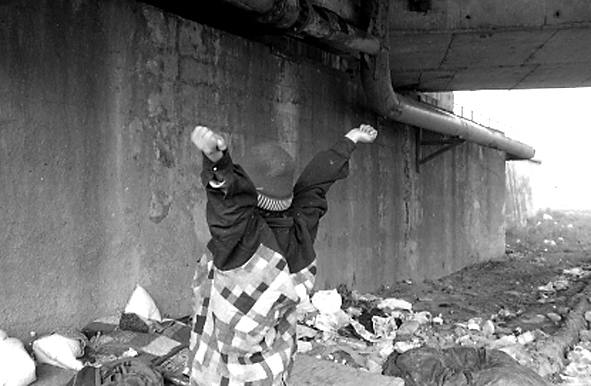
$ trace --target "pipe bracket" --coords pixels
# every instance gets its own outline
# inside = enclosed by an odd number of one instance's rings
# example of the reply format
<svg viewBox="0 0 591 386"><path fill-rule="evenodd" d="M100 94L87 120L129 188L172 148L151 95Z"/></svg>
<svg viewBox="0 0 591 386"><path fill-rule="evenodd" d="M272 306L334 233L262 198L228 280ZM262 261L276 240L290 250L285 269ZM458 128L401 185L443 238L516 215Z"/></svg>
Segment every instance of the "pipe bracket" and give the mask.
<svg viewBox="0 0 591 386"><path fill-rule="evenodd" d="M458 137L451 137L447 139L428 141L423 141L422 138L423 129L419 128L416 137L417 146L416 147L416 167L417 173L420 173L420 166L441 155L447 152L464 143L466 140L462 138ZM444 146L435 151L430 154L423 157L422 151L421 150L423 146L436 146L438 145L442 145Z"/></svg>

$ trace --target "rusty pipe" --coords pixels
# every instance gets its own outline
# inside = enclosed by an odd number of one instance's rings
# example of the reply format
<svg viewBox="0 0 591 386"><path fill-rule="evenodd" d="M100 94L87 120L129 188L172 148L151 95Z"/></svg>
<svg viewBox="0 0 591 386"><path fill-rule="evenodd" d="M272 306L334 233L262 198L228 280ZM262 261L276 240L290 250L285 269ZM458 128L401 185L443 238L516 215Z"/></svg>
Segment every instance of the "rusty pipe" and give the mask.
<svg viewBox="0 0 591 386"><path fill-rule="evenodd" d="M268 13L272 10L274 6L275 0L224 0L224 1L240 8L247 11L253 12L260 15Z"/></svg>
<svg viewBox="0 0 591 386"><path fill-rule="evenodd" d="M375 111L386 118L432 131L461 138L494 149L505 151L510 159L532 159L536 151L532 147L507 137L501 132L489 129L477 123L455 115L442 109L409 98L396 93L392 86L388 50L382 50L377 56L362 55L361 70L362 82L369 102ZM370 33L386 41L388 36L388 24L389 0L372 0L367 2L367 12L370 18Z"/></svg>
<svg viewBox="0 0 591 386"><path fill-rule="evenodd" d="M224 0L225 2L256 14L258 21L284 31L290 35L313 38L339 50L356 55L361 52L370 55L377 55L381 50L381 40L354 26L334 12L320 6L311 4L308 0Z"/></svg>
<svg viewBox="0 0 591 386"><path fill-rule="evenodd" d="M299 34L317 39L342 51L349 51L356 54L363 53L370 55L377 55L382 49L381 40L354 26L347 22L334 12L325 8L315 5L311 5L306 2L301 2L307 5L308 9L304 14L305 18L298 32Z"/></svg>

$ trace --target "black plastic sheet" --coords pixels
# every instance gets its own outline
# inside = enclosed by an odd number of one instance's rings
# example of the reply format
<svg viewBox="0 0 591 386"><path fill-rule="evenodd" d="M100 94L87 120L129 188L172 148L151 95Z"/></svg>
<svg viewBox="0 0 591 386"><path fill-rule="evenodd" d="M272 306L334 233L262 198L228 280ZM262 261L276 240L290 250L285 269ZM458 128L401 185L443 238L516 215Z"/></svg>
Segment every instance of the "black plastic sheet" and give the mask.
<svg viewBox="0 0 591 386"><path fill-rule="evenodd" d="M551 386L543 378L529 368L521 365L507 354L502 351L471 347L456 347L441 350L425 347L410 350L402 354L394 353L388 358L383 367L383 374L403 378L406 386Z"/></svg>

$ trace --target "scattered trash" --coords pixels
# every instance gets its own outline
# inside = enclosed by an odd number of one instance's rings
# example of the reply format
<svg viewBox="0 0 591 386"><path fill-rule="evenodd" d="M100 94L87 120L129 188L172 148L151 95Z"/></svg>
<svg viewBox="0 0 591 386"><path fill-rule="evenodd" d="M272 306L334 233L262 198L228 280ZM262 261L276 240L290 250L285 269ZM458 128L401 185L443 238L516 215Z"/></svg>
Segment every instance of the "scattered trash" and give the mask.
<svg viewBox="0 0 591 386"><path fill-rule="evenodd" d="M314 294L311 299L312 303L321 314L332 314L337 312L341 310L342 302L342 298L340 294L335 290L325 290L323 291L319 291Z"/></svg>
<svg viewBox="0 0 591 386"><path fill-rule="evenodd" d="M124 313L127 314L135 314L145 322L149 324L151 321L162 322L162 317L153 299L143 287L137 284L125 308Z"/></svg>
<svg viewBox="0 0 591 386"><path fill-rule="evenodd" d="M577 344L567 356L568 363L561 375L561 379L565 382L562 384L571 386L580 385L587 385L591 384L591 351Z"/></svg>
<svg viewBox="0 0 591 386"><path fill-rule="evenodd" d="M91 366L86 366L73 376L69 383L65 386L111 385L131 385L154 386L164 386L164 379L161 373L151 364L139 359L126 357L106 364L98 368Z"/></svg>
<svg viewBox="0 0 591 386"><path fill-rule="evenodd" d="M398 369L387 374L400 385L420 384L427 386L455 386L451 379L459 380L468 373L474 385L547 385L532 371L536 347L548 337L541 326L556 330L567 318L571 304L556 300L570 296L573 290L581 286L575 282L591 274L591 264L562 269L559 276L548 275L526 289L515 279L516 286L508 291L504 302L495 303L485 315L474 313L470 300L478 294L470 287L458 296L456 283L438 284L441 291L425 293L411 297L388 288L388 295L363 294L342 286L337 289L320 291L304 299L297 312L297 352L309 356L329 360L373 373L389 372L394 366ZM111 361L148 355L165 356L181 348L186 340L172 337L173 331L190 331L189 325L163 319L154 301L143 287L137 285L123 313L114 317L101 319L97 327L88 325L83 332L89 336L89 342L58 332L34 340L32 347L39 362L78 370L83 365L100 366ZM560 375L565 385L591 384L591 330L581 330L579 343L565 357L564 369ZM446 383L421 383L422 377L438 372L451 375ZM553 233L540 243L554 251L553 246L565 244L565 239ZM514 299L529 297L531 303L539 302L540 308L533 311ZM436 358L440 367L436 370L427 363ZM9 338L0 329L0 345ZM583 314L586 321L591 324L591 310ZM543 265L545 256L541 254L534 260ZM457 365L455 373L449 371L449 363ZM403 288L414 284L408 281L403 283ZM0 366L0 386L4 374ZM573 238L564 232L567 242ZM478 372L486 368L488 376ZM548 215L543 220L551 221L553 217ZM495 383L490 379L493 375L497 377ZM473 367L463 368L469 362ZM401 297L388 297L393 293Z"/></svg>
<svg viewBox="0 0 591 386"><path fill-rule="evenodd" d="M298 340L297 345L297 352L300 353L305 353L311 351L313 347L312 343L311 343L307 341Z"/></svg>
<svg viewBox="0 0 591 386"><path fill-rule="evenodd" d="M38 362L76 371L81 370L85 365L77 359L84 354L84 346L79 339L72 338L57 334L51 334L40 338L34 341L32 347Z"/></svg>
<svg viewBox="0 0 591 386"><path fill-rule="evenodd" d="M378 308L383 309L389 309L390 311L399 309L404 310L411 311L412 309L412 304L409 302L405 300L393 298L389 298L387 299L381 300L377 305Z"/></svg>
<svg viewBox="0 0 591 386"><path fill-rule="evenodd" d="M520 344L521 345L526 345L534 341L535 340L535 336L531 331L527 331L523 333L516 337L516 342Z"/></svg>
<svg viewBox="0 0 591 386"><path fill-rule="evenodd" d="M557 323L561 322L562 321L562 317L556 313L552 312L551 312L546 315L552 322Z"/></svg>
<svg viewBox="0 0 591 386"><path fill-rule="evenodd" d="M381 317L376 315L372 317L373 328L376 335L383 338L390 339L394 339L396 336L398 328L398 324L397 323L398 319L392 316Z"/></svg>
<svg viewBox="0 0 591 386"><path fill-rule="evenodd" d="M547 292L554 292L557 290L554 288L554 284L551 282L549 282L549 283L543 286L539 286L538 289L538 291Z"/></svg>
<svg viewBox="0 0 591 386"><path fill-rule="evenodd" d="M588 267L574 267L572 268L563 270L563 275L566 275L573 276L575 280L580 279L587 276L591 273L591 271L586 268Z"/></svg>
<svg viewBox="0 0 591 386"><path fill-rule="evenodd" d="M435 350L439 353L463 349L468 349L502 358L503 366L488 370L487 376L495 375L499 380L495 383L483 383L477 376L475 385L548 385L534 370L536 344L547 339L548 335L539 329L525 330L519 327L507 329L506 324L511 321L531 326L559 325L569 313L569 308L564 306L552 306L554 311L541 314L525 314L523 309L502 307L488 318L472 317L463 321L445 320L441 314L434 314L424 309L415 311L415 305L406 299L390 297L383 298L370 294L363 294L341 287L337 290L317 292L312 298L313 310L307 310L308 317L300 320L298 330L298 352L373 372L385 371L391 358L403 358L425 350ZM538 299L545 303L552 303L561 292L570 289L573 283L591 272L586 267L574 267L562 270L562 274L537 289ZM418 382L407 374L399 373L393 375L411 384L432 385ZM575 374L576 368L580 372L582 358L577 363L573 358L568 373ZM423 296L415 298L422 302L435 303L445 307L445 302L435 302L432 298ZM514 291L516 297L528 296L524 292ZM584 316L591 324L591 310ZM456 383L443 383L441 385L450 386ZM445 293L452 293L453 288L449 288ZM591 342L591 330L588 335Z"/></svg>
<svg viewBox="0 0 591 386"><path fill-rule="evenodd" d="M570 287L570 283L569 279L565 276L562 275L558 277L557 276L556 280L550 282L545 285L541 286L538 287L538 291L549 293L566 290Z"/></svg>

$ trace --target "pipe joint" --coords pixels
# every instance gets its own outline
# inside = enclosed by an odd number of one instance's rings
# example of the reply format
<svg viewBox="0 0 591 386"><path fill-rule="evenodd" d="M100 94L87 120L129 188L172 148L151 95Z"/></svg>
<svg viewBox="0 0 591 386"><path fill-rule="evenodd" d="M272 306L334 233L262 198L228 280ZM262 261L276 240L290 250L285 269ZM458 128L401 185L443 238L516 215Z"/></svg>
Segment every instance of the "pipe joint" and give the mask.
<svg viewBox="0 0 591 386"><path fill-rule="evenodd" d="M304 30L310 23L311 17L313 10L309 0L299 0L300 12L299 17L297 21L290 29L289 33L296 34L301 34Z"/></svg>
<svg viewBox="0 0 591 386"><path fill-rule="evenodd" d="M301 20L301 25L298 33L315 38L326 43L329 43L335 47L344 51L357 53L362 52L371 55L377 55L382 49L381 40L352 25L335 12L317 5L306 4ZM306 0L302 0L302 4L309 2Z"/></svg>
<svg viewBox="0 0 591 386"><path fill-rule="evenodd" d="M258 17L257 16L257 21L264 24L271 25L276 28L284 30L290 29L297 24L301 17L301 9L298 0L275 0L270 11Z"/></svg>

